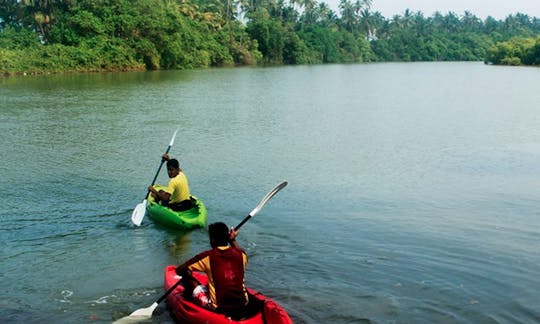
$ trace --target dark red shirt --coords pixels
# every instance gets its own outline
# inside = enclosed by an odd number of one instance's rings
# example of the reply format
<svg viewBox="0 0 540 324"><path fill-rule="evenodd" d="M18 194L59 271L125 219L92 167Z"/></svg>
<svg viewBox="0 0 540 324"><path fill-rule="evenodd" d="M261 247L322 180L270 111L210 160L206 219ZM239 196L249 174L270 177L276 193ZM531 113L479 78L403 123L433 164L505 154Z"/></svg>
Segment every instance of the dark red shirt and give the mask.
<svg viewBox="0 0 540 324"><path fill-rule="evenodd" d="M228 246L222 246L205 251L195 256L181 265L181 269L186 267L192 271L198 271L206 273L208 277L208 288L212 306L215 310L227 313L236 309L240 309L247 305L248 297L244 282L244 274L247 263L247 254L241 249Z"/></svg>

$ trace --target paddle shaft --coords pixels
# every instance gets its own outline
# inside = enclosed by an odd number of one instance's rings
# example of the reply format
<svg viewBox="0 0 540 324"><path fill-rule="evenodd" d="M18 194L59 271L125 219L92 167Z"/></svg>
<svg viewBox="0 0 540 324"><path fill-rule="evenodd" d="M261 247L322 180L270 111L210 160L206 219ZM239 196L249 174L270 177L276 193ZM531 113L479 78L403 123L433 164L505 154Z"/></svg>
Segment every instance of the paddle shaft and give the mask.
<svg viewBox="0 0 540 324"><path fill-rule="evenodd" d="M160 297L156 302L158 304L163 301L166 297L176 289L176 287L180 285L182 280L183 279L180 279L172 286L167 290L165 294Z"/></svg>
<svg viewBox="0 0 540 324"><path fill-rule="evenodd" d="M156 180L165 161L162 157L160 165L154 177L150 186L153 186ZM164 155L169 153L170 150L173 145L178 129L174 132L174 133L168 146L164 154ZM147 191L147 193L145 197L144 199L146 199L146 196L147 196L149 191Z"/></svg>
<svg viewBox="0 0 540 324"><path fill-rule="evenodd" d="M162 157L162 159L160 165L154 177L150 186L153 186L155 183L162 167L165 161ZM168 154L172 146L173 145L169 145L167 148L166 152L163 154ZM144 199L146 199L146 195L147 196L149 191L147 191L147 192Z"/></svg>
<svg viewBox="0 0 540 324"><path fill-rule="evenodd" d="M237 231L249 220L254 216L250 214L249 214L233 229L236 231Z"/></svg>

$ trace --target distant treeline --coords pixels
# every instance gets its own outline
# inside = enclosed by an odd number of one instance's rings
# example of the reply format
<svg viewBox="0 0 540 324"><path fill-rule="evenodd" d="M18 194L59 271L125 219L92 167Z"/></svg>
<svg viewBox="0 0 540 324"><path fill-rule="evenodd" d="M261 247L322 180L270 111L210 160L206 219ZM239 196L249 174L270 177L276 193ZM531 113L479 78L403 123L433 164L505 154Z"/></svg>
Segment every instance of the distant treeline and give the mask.
<svg viewBox="0 0 540 324"><path fill-rule="evenodd" d="M519 13L500 20L489 17L484 20L467 11L461 15L451 12L425 17L423 13L406 10L403 14L387 18L371 10L371 0L341 0L338 12L332 11L326 3L311 0L49 0L0 0L0 74L35 73L77 71L180 69L203 67L266 64L306 64L396 61L482 61L495 64L540 64L540 19Z"/></svg>

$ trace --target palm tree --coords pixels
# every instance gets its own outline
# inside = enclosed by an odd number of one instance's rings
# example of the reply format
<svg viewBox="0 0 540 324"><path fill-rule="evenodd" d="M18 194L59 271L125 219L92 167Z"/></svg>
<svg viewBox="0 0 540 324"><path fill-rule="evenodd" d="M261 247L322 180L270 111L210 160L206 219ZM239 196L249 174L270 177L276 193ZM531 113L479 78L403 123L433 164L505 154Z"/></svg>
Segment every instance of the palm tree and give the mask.
<svg viewBox="0 0 540 324"><path fill-rule="evenodd" d="M467 30L468 31L479 31L481 26L481 20L469 11L465 11L464 14L461 19L462 23Z"/></svg>
<svg viewBox="0 0 540 324"><path fill-rule="evenodd" d="M366 38L366 39L370 40L376 38L374 34L374 21L372 13L368 9L364 9L360 11L359 20L360 18L360 30L365 34Z"/></svg>
<svg viewBox="0 0 540 324"><path fill-rule="evenodd" d="M407 8L404 12L402 19L402 27L405 28L409 28L412 26L413 22L413 14L411 10Z"/></svg>
<svg viewBox="0 0 540 324"><path fill-rule="evenodd" d="M55 2L61 2L63 1L45 0L22 0L18 3L27 16L32 18L37 30L45 42L50 31L52 25L55 18L54 13L54 6Z"/></svg>
<svg viewBox="0 0 540 324"><path fill-rule="evenodd" d="M324 26L328 27L335 26L337 22L337 18L336 14L326 3L322 2L318 6L317 10L318 16L317 21L321 23Z"/></svg>
<svg viewBox="0 0 540 324"><path fill-rule="evenodd" d="M388 20L383 16L381 12L377 11L374 13L372 13L371 17L373 34L373 38L376 39L383 38L387 38L391 35L389 35L390 31L390 24Z"/></svg>
<svg viewBox="0 0 540 324"><path fill-rule="evenodd" d="M357 18L353 4L348 0L340 0L339 8L340 10L341 18L344 28L348 31L352 33L356 25L357 19Z"/></svg>
<svg viewBox="0 0 540 324"><path fill-rule="evenodd" d="M448 12L448 13L444 18L444 23L445 29L449 32L453 33L455 32L459 32L461 26L460 21L457 15L453 12Z"/></svg>

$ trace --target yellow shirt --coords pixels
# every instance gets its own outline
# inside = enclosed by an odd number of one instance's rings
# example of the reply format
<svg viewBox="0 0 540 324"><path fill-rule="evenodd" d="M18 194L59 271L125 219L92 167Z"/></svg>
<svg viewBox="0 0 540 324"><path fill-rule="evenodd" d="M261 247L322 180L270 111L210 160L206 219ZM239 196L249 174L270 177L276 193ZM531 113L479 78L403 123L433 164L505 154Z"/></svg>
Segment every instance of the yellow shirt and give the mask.
<svg viewBox="0 0 540 324"><path fill-rule="evenodd" d="M169 199L169 203L178 203L185 200L190 199L190 193L189 186L187 178L183 172L180 172L178 175L170 180L166 189L164 190L171 195Z"/></svg>

